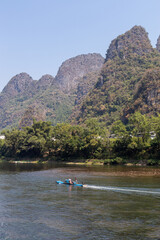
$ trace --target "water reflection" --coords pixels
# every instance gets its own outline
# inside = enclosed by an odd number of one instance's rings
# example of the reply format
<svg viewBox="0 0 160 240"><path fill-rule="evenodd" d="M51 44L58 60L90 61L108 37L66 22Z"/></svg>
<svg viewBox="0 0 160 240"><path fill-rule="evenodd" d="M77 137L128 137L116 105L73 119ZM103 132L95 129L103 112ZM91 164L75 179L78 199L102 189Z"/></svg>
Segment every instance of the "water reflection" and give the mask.
<svg viewBox="0 0 160 240"><path fill-rule="evenodd" d="M33 171L46 170L54 168L63 168L63 171L77 172L81 172L81 171L90 173L90 172L96 176L96 175L107 176L127 176L134 177L138 176L140 177L147 176L151 176L160 177L160 167L156 167L130 166L90 166L85 165L79 166L75 165L71 166L64 163L59 162L55 162L37 163L18 163L20 162L13 163L5 161L4 162L0 162L0 171L4 172L5 171L12 171L16 172L27 171Z"/></svg>
<svg viewBox="0 0 160 240"><path fill-rule="evenodd" d="M17 172L26 171L33 171L46 170L51 168L55 168L61 166L61 167L65 165L63 164L59 164L54 162L42 163L17 163L19 162L14 163L5 161L4 162L0 162L0 171L13 171Z"/></svg>

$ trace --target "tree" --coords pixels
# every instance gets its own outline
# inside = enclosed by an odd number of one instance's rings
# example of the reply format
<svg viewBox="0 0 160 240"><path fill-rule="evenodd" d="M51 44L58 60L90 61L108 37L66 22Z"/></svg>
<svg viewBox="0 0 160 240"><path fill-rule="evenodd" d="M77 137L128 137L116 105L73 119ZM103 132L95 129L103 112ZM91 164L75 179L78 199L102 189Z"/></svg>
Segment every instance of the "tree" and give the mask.
<svg viewBox="0 0 160 240"><path fill-rule="evenodd" d="M50 122L37 121L33 120L33 125L30 127L25 127L24 130L26 133L26 138L24 144L26 147L24 151L24 153L29 155L32 156L41 156L47 151L51 152L50 151L51 144L52 128L52 127Z"/></svg>
<svg viewBox="0 0 160 240"><path fill-rule="evenodd" d="M145 143L148 141L148 140L150 136L151 126L151 124L149 118L147 116L143 115L139 112L135 112L129 119L129 123L132 124L132 129L133 127L132 134L137 137L141 137L144 144Z"/></svg>
<svg viewBox="0 0 160 240"><path fill-rule="evenodd" d="M5 139L3 149L3 154L10 157L14 157L19 155L23 149L24 147L24 142L26 138L26 135L24 131L21 131L17 129L12 129L11 131L7 130L8 131L3 131L4 136L5 134Z"/></svg>
<svg viewBox="0 0 160 240"><path fill-rule="evenodd" d="M119 120L117 121L112 124L111 133L115 134L117 138L121 138L126 136L127 135L127 131L125 125L121 122L123 121Z"/></svg>

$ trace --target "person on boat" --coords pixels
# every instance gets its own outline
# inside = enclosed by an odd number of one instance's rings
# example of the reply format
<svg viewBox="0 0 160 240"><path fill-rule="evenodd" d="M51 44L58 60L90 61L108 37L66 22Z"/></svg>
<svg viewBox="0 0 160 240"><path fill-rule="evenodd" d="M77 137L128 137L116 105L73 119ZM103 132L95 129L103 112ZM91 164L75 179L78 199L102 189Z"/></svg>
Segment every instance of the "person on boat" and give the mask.
<svg viewBox="0 0 160 240"><path fill-rule="evenodd" d="M74 182L72 179L67 179L66 178L65 183L72 185L76 183L77 184L78 183L77 178Z"/></svg>
<svg viewBox="0 0 160 240"><path fill-rule="evenodd" d="M76 177L75 178L75 183L78 184L78 181Z"/></svg>
<svg viewBox="0 0 160 240"><path fill-rule="evenodd" d="M73 184L73 183L72 179L69 179L69 184Z"/></svg>

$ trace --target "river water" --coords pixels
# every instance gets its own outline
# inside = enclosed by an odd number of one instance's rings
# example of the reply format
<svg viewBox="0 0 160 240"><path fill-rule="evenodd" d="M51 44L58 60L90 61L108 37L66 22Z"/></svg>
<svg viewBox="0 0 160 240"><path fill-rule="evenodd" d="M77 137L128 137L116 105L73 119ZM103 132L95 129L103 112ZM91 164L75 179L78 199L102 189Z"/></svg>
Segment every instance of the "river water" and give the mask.
<svg viewBox="0 0 160 240"><path fill-rule="evenodd" d="M0 163L0 239L4 240L90 240L112 239L119 240L137 239L139 240L160 239L160 169L154 168L134 167L85 167L52 165L16 164L12 164ZM56 180L63 180L70 177L71 178L77 177L80 182L85 183L85 187L79 187L56 184Z"/></svg>

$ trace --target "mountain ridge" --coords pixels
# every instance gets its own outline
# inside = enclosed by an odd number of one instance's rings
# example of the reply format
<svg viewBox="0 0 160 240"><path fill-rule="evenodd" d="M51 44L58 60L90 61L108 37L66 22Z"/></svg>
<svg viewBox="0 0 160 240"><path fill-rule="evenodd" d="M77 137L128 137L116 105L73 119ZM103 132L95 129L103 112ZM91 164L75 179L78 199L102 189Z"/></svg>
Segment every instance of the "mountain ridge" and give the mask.
<svg viewBox="0 0 160 240"><path fill-rule="evenodd" d="M105 59L98 53L82 54L64 61L59 68L56 76L54 77L48 74L43 75L39 80L34 80L26 73L22 73L18 74L11 79L2 91L0 95L0 129L12 127L22 127L33 122L33 118L40 120L51 121L53 125L62 122L70 122L80 124L91 118L95 118L103 124L110 125L115 121L120 119L126 123L130 115L136 111L139 111L144 114L153 115L160 113L160 76L159 72L160 66L160 35L157 40L156 48L152 47L146 31L142 26L135 26L128 31L112 40L106 53Z"/></svg>
<svg viewBox="0 0 160 240"><path fill-rule="evenodd" d="M74 108L77 91L77 89L79 82L83 82L83 87L86 88L85 94L81 93L81 97L79 100L92 88L92 83L88 88L89 77L85 82L83 79L84 76L90 73L96 74L95 72L99 73L105 59L99 54L94 53L92 54L85 54L74 57L62 63L56 76L54 77L48 74L43 75L39 80L33 80L29 74L23 72L14 76L3 89L0 95L0 112L1 116L0 121L0 128L19 126L23 126L28 123L30 125L34 118L38 120L44 120L51 121L54 125L58 122L66 121ZM66 89L63 86L69 81L70 88ZM59 77L63 72L63 78L60 83ZM75 80L72 81L73 75Z"/></svg>
<svg viewBox="0 0 160 240"><path fill-rule="evenodd" d="M62 64L59 69L55 78L55 80L60 86L61 90L66 91L64 92L69 92L77 87L77 83L76 80L83 77L85 75L89 73L100 69L104 61L104 59L100 54L94 53L90 53L88 54L82 54L75 57L69 59L62 63ZM70 67L72 64L72 68Z"/></svg>
<svg viewBox="0 0 160 240"><path fill-rule="evenodd" d="M141 56L144 54L152 52L152 47L150 41L148 37L148 34L143 27L135 25L137 26L135 26L125 33L117 37L116 39L112 40L110 45L107 51L105 62L110 59L113 59L118 56L121 58L125 58L131 53L136 53L136 54Z"/></svg>
<svg viewBox="0 0 160 240"><path fill-rule="evenodd" d="M80 108L79 113L76 117L75 122L80 123L84 122L87 118L97 118L101 122L103 122L108 125L112 124L115 120L124 119L124 110L127 105L134 104L134 96L139 83L147 70L156 68L160 66L160 55L157 50L152 47L149 40L148 35L144 28L140 26L135 26L130 30L114 39L111 43L107 52L105 62L102 68L100 76L96 85L83 102Z"/></svg>

